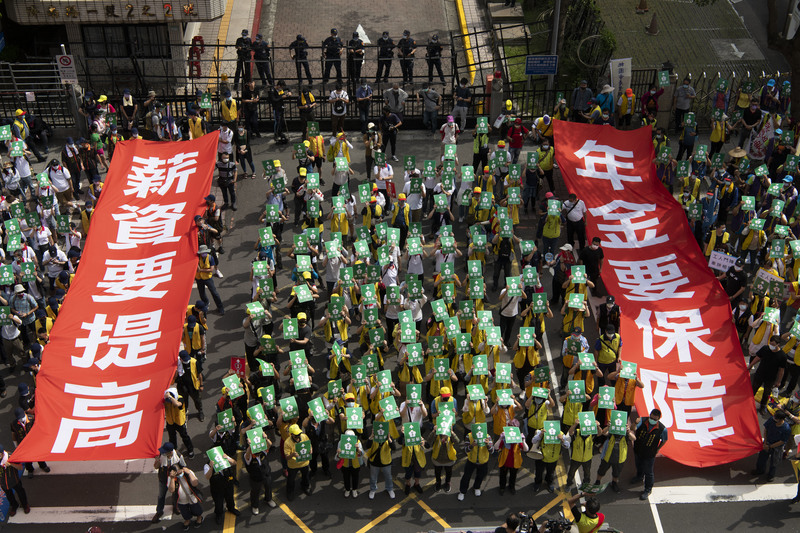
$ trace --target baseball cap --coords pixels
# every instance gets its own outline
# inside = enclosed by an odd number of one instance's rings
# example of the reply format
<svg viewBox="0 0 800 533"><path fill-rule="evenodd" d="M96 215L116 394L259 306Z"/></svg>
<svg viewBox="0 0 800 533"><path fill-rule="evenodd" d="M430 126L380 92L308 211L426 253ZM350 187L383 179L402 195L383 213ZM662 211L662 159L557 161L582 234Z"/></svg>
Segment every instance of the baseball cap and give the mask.
<svg viewBox="0 0 800 533"><path fill-rule="evenodd" d="M446 398L451 396L451 390L450 388L445 386L440 388L440 394L441 396Z"/></svg>
<svg viewBox="0 0 800 533"><path fill-rule="evenodd" d="M572 332L573 334L577 333L578 334L582 333L582 329L578 326L577 326L573 328Z"/></svg>
<svg viewBox="0 0 800 533"><path fill-rule="evenodd" d="M190 360L191 358L190 354L185 350L181 350L179 353L179 358L183 361L185 362Z"/></svg>
<svg viewBox="0 0 800 533"><path fill-rule="evenodd" d="M289 432L293 435L300 435L302 432L301 428L296 424L292 424L289 428Z"/></svg>
<svg viewBox="0 0 800 533"><path fill-rule="evenodd" d="M549 199L554 197L554 194L552 192L548 192L545 194L545 198Z"/></svg>
<svg viewBox="0 0 800 533"><path fill-rule="evenodd" d="M174 444L171 442L165 442L159 449L159 453L165 454L173 452L175 448Z"/></svg>
<svg viewBox="0 0 800 533"><path fill-rule="evenodd" d="M406 200L406 195L404 193L400 193L398 196L398 199L401 200Z"/></svg>
<svg viewBox="0 0 800 533"><path fill-rule="evenodd" d="M608 297L607 295L606 303L612 304L615 303L615 300L614 296L610 295Z"/></svg>
<svg viewBox="0 0 800 533"><path fill-rule="evenodd" d="M304 320L302 321L307 320L307 316L306 313L302 312L300 312L299 314L298 312L297 318L299 321Z"/></svg>
<svg viewBox="0 0 800 533"><path fill-rule="evenodd" d="M214 202L215 202L216 199L215 196L216 195L210 194L204 198L204 200Z"/></svg>

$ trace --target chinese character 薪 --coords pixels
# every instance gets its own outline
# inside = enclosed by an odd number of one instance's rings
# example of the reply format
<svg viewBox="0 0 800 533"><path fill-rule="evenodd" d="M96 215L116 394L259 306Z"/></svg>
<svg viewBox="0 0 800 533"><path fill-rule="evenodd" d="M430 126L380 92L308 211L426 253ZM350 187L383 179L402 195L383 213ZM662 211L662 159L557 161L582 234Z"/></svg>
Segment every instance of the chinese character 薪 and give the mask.
<svg viewBox="0 0 800 533"><path fill-rule="evenodd" d="M116 382L102 383L100 387L86 386L66 383L64 391L76 396L73 407L72 418L62 418L52 449L52 453L65 453L71 446L75 448L87 448L112 445L119 447L128 446L137 440L143 412L138 409L139 392L150 388L150 380L120 387Z"/></svg>
<svg viewBox="0 0 800 533"><path fill-rule="evenodd" d="M124 191L125 195L135 195L139 198L144 198L152 192L164 196L176 181L175 192L180 193L185 192L188 179L196 170L196 159L198 152L191 153L180 153L168 160L164 160L157 157L150 157L146 158L135 156L133 157L131 170L127 177L127 187Z"/></svg>

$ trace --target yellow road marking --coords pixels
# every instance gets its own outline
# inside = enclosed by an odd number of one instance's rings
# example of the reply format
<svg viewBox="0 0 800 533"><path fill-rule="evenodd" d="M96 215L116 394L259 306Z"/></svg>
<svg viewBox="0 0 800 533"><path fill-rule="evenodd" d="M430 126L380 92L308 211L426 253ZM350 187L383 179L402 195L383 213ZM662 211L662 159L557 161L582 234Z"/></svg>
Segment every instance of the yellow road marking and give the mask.
<svg viewBox="0 0 800 533"><path fill-rule="evenodd" d="M234 0L227 0L225 12L220 22L220 26L217 37L217 44L222 45L226 44L227 36L233 9ZM223 48L222 46L217 46L215 52L209 79L215 79L219 76L218 67ZM213 83L209 81L207 89L210 93L215 88Z"/></svg>
<svg viewBox="0 0 800 533"><path fill-rule="evenodd" d="M312 531L292 510L284 503L279 503L278 507L294 522L300 529L306 533L312 533Z"/></svg>
<svg viewBox="0 0 800 533"><path fill-rule="evenodd" d="M383 513L371 521L363 527L356 532L359 533L365 533L373 528L381 522L399 510L406 503L413 498L409 495L400 501Z"/></svg>
<svg viewBox="0 0 800 533"><path fill-rule="evenodd" d="M447 529L451 526L445 521L426 503L418 499L416 495L411 496L416 502L421 507L437 522L444 528Z"/></svg>
<svg viewBox="0 0 800 533"><path fill-rule="evenodd" d="M557 496L534 514L532 516L533 519L537 519L549 511L552 507L556 505L564 499L562 495Z"/></svg>
<svg viewBox="0 0 800 533"><path fill-rule="evenodd" d="M468 66L470 84L474 83L475 75L475 68L473 55L470 38L468 34L468 29L463 5L461 0L456 0L460 28L463 35L466 59Z"/></svg>
<svg viewBox="0 0 800 533"><path fill-rule="evenodd" d="M236 516L225 511L223 529L223 533L233 533L235 529ZM236 456L236 472L242 472L243 461L242 463L243 452L238 449ZM239 493L238 486L235 486L234 498L234 502L238 501L239 497Z"/></svg>

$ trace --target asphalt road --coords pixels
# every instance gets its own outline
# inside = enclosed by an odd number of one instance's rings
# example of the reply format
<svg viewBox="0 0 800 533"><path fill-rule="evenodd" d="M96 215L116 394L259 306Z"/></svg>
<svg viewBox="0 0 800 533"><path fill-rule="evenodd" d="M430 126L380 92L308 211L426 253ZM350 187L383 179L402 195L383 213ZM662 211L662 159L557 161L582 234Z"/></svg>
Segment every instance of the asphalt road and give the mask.
<svg viewBox="0 0 800 533"><path fill-rule="evenodd" d="M243 472L237 496L242 515L236 521L228 514L224 532L269 527L277 531L328 531L338 533L377 531L410 532L499 525L510 510L554 516L568 495L558 491L550 495L546 490L534 495L531 488L533 460L525 458L516 495L499 496L496 458L489 459L492 466L480 499L470 493L462 503L456 500L457 491L434 494L430 485L421 496L405 497L398 487L396 500L390 501L385 493L379 493L372 502L367 497L366 469L361 473L361 492L357 500L343 498L341 475L334 469L332 479L321 476L314 478L312 496L299 496L286 506L278 461L273 458L274 490L280 508L263 510L257 517L248 510L248 477ZM609 524L627 533L694 531L771 531L777 528L800 532L800 506L790 507L785 499L794 495L794 479L787 461L780 465L777 480L768 486L770 500L727 502L733 498L753 498L765 492L748 473L754 466L754 457L730 465L698 470L661 458L656 461L656 495L662 487L675 487L680 496L664 495L657 505L638 501L640 488L628 484L633 471L630 460L622 474L622 494L606 493L598 496ZM99 466L90 464L72 474L60 475L63 466L55 463L50 474L37 473L34 479L23 481L34 509L30 515L19 515L4 527L12 533L51 531L64 533L83 532L91 525L101 525L103 532L180 531L180 520L164 520L156 526L144 521L127 521L118 516L116 522L91 522L92 513L102 519L112 507L154 506L157 493L157 477L151 473L88 474ZM239 210L224 212L229 226L221 268L226 276L217 283L228 313L222 317L210 313L209 358L207 362L205 412L213 414L222 375L229 369L229 357L243 355L242 322L250 288L249 273L266 182L259 177L238 183ZM420 132L402 132L398 144L398 155L416 154L418 161L439 156L439 139ZM290 171L291 146L275 147L271 141L255 142L256 159L279 158ZM206 449L210 443L206 433L212 424L210 415L202 424L192 414L188 427L197 451ZM549 352L555 356L560 352L559 317L547 321ZM279 301L285 302L288 295L288 273L294 262L286 260L279 278ZM352 154L355 181L365 180L363 152L357 145ZM534 232L534 219L523 215L515 233L524 239ZM205 503L207 521L199 531L223 530L214 524L210 501ZM462 164L471 162L471 141L458 144ZM188 463L197 473L202 471L203 457L200 453ZM423 475L423 484L433 484L433 472L429 465ZM461 476L461 462L455 468L452 484L456 485ZM314 343L316 354L325 348L319 336ZM314 383L325 384L324 372L318 372ZM457 228L457 239L464 244L464 228ZM394 463L393 475L400 475L399 456ZM586 322L586 331L595 332L593 319ZM285 243L295 230L287 223ZM485 302L491 308L496 293L490 293ZM87 506L86 514L76 515L76 507ZM543 273L543 284L550 289L549 274ZM388 357L387 368L394 368L394 357ZM394 164L399 183L401 163ZM50 526L40 522L44 517L55 522ZM564 184L559 185L560 197L565 198ZM487 264L487 280L492 266ZM57 508L43 512L42 507ZM596 337L587 335L591 344Z"/></svg>

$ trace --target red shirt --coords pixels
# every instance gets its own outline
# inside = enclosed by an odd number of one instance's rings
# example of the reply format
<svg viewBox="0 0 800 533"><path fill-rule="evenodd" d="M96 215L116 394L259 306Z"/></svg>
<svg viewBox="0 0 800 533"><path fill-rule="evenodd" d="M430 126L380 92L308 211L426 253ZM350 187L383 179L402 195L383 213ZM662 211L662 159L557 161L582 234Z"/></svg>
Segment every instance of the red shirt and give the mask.
<svg viewBox="0 0 800 533"><path fill-rule="evenodd" d="M522 148L524 141L525 136L529 133L529 130L522 126L513 125L508 131L507 136L510 140L510 148Z"/></svg>

